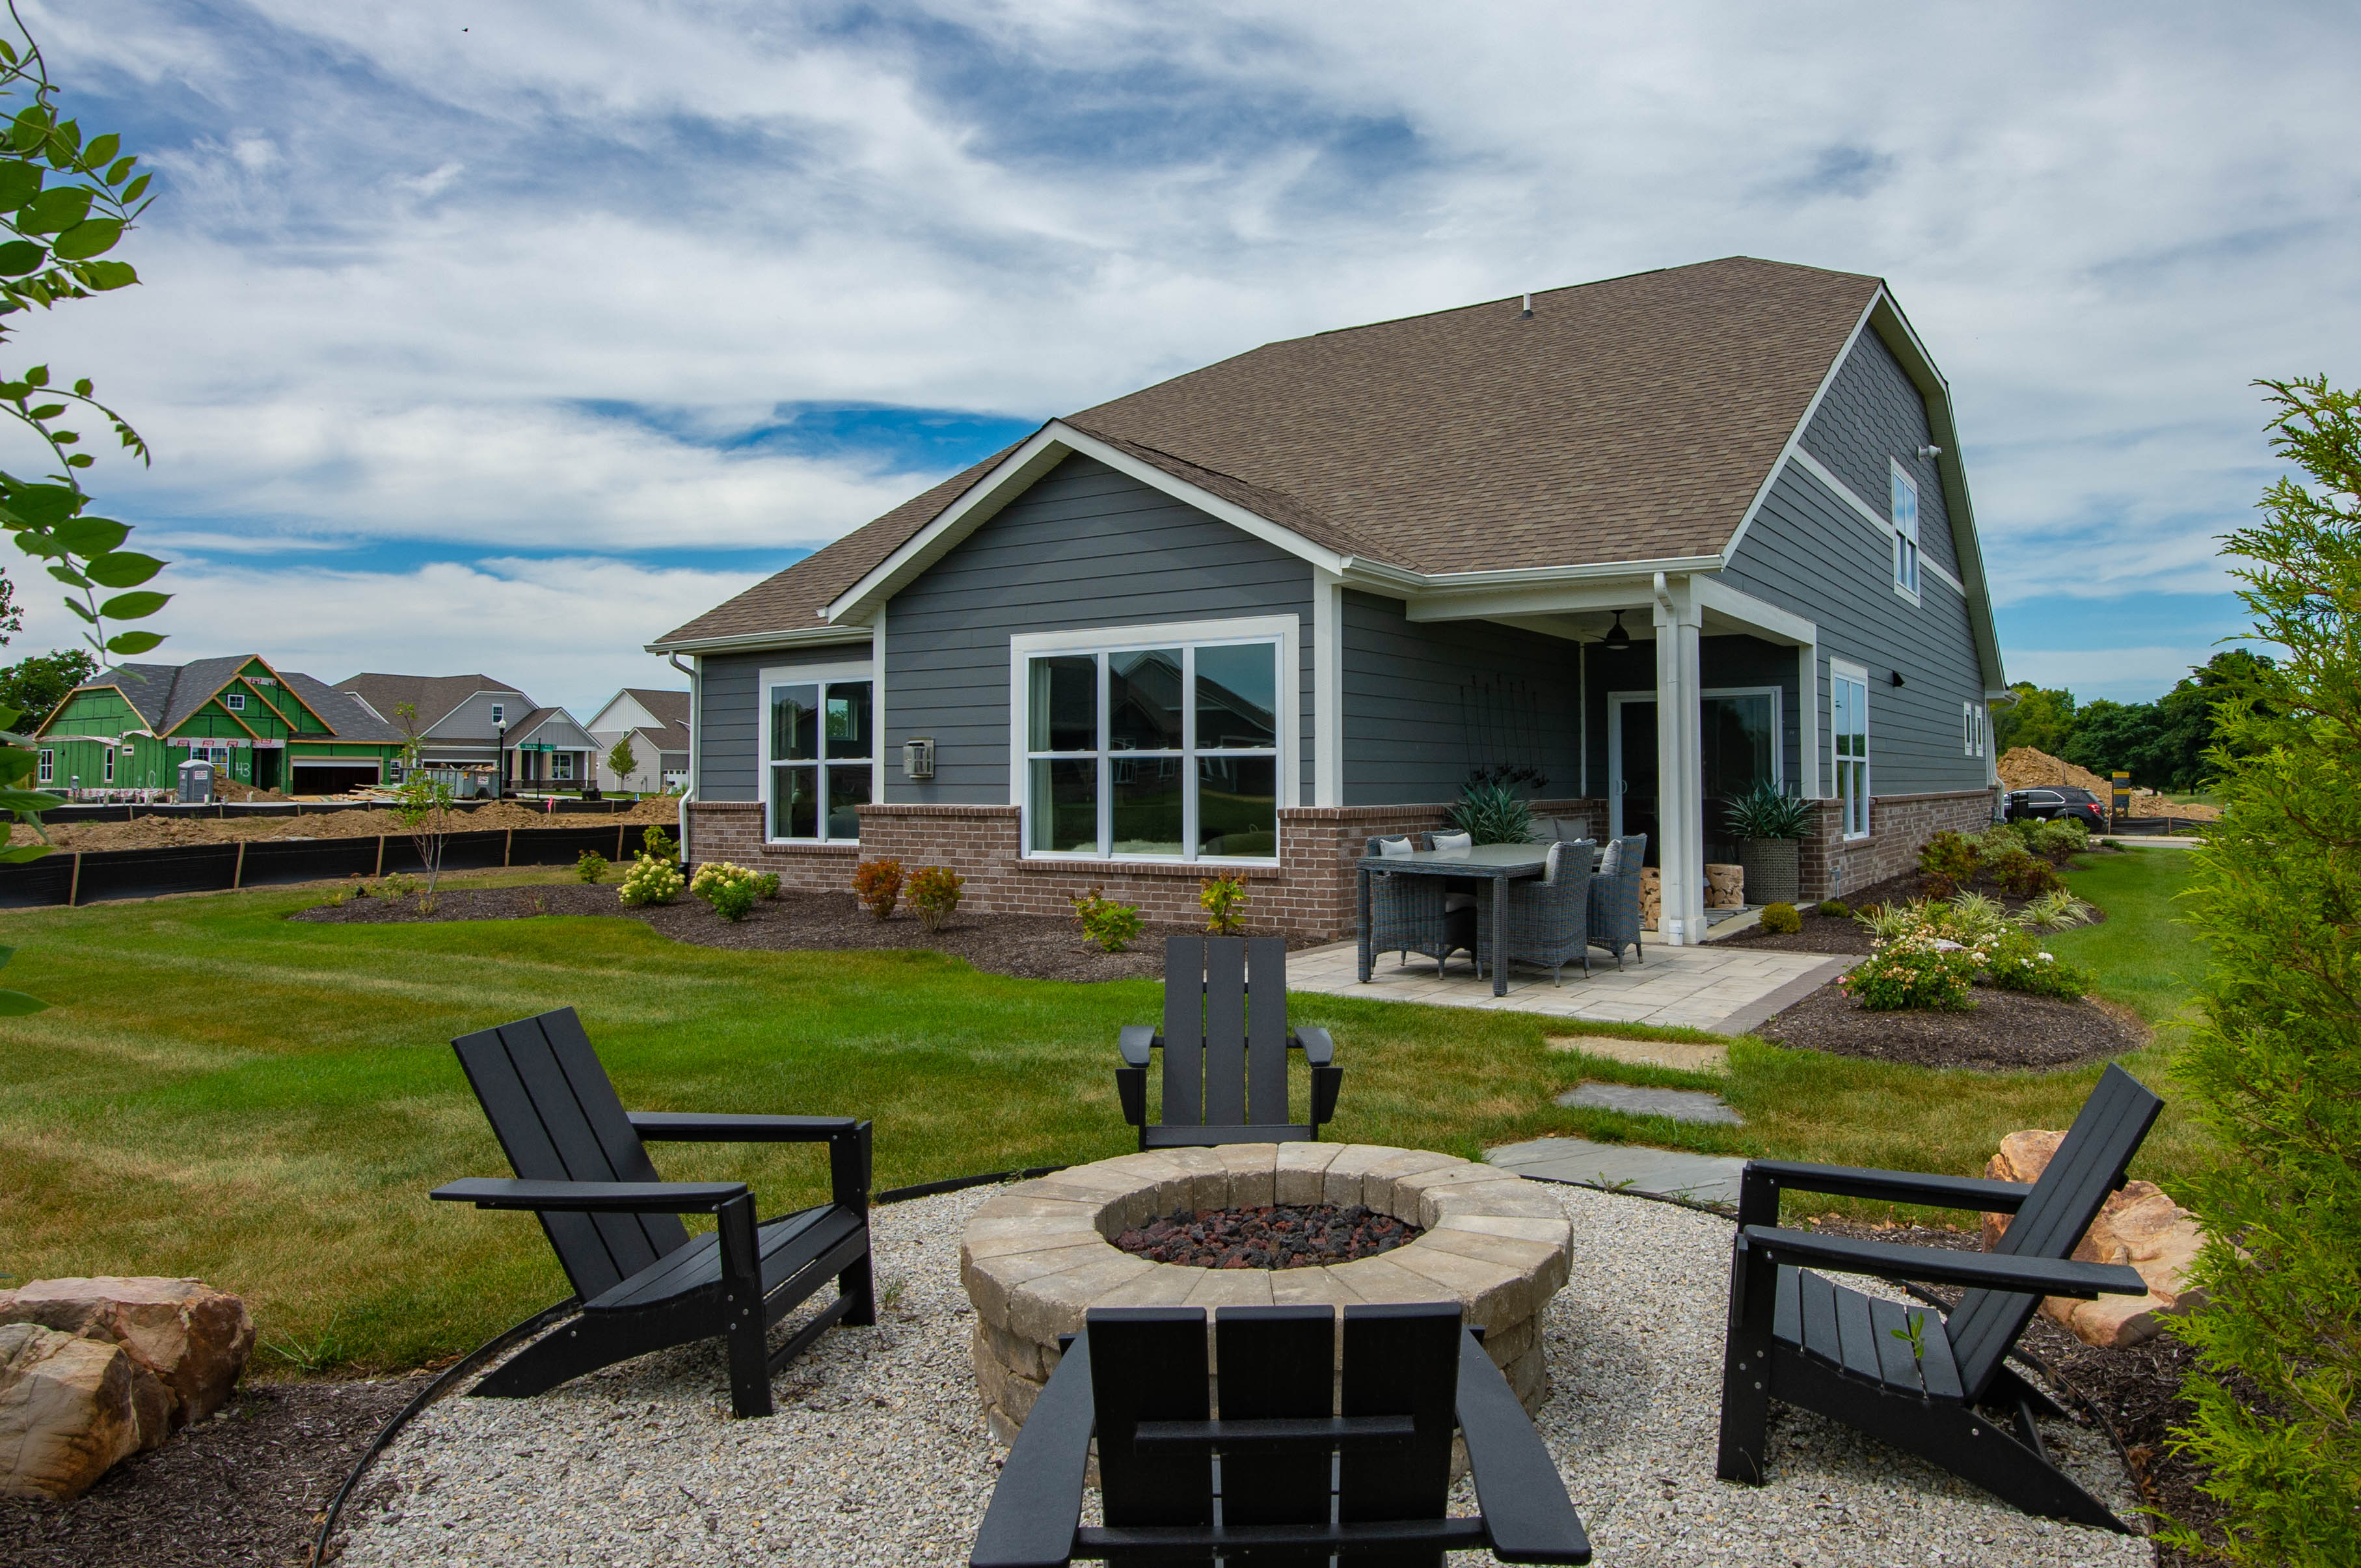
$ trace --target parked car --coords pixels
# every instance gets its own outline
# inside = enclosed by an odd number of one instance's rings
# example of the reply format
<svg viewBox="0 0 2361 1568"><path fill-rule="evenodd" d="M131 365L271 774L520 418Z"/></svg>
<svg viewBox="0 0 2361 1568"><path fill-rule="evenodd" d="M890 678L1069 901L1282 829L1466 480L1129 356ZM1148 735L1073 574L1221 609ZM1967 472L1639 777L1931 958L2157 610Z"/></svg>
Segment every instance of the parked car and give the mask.
<svg viewBox="0 0 2361 1568"><path fill-rule="evenodd" d="M2004 814L2007 820L2039 819L2077 819L2092 831L2104 831L2107 825L2106 807L2100 798L2088 790L2070 786L2048 786L2008 792L2005 801Z"/></svg>

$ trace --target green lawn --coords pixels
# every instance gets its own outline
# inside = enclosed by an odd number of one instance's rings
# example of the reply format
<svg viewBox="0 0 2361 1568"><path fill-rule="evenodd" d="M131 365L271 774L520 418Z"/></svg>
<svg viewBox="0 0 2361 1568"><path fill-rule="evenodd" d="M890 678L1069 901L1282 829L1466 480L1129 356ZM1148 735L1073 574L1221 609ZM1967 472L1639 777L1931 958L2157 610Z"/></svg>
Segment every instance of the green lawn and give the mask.
<svg viewBox="0 0 2361 1568"><path fill-rule="evenodd" d="M649 1109L856 1113L875 1119L878 1185L1106 1157L1132 1146L1115 1103L1110 1069L1116 1026L1159 1016L1155 983L1067 984L992 977L931 953L739 953L674 944L635 922L573 919L422 926L319 926L282 918L322 894L290 890L0 915L0 940L18 947L6 981L56 1003L49 1013L0 1021L0 1272L24 1277L96 1273L193 1274L247 1297L264 1332L263 1366L287 1370L403 1367L457 1352L565 1293L533 1221L427 1202L425 1190L453 1177L506 1170L445 1042L467 1030L564 1004L578 1006L628 1104ZM1348 1072L1334 1137L1477 1153L1487 1145L1554 1133L1870 1165L1975 1172L2006 1130L2066 1124L2096 1070L2021 1075L1935 1073L1738 1042L1727 1080L1708 1080L1547 1050L1539 1017L1305 996L1294 1014L1334 1029ZM2165 1027L2159 1045L2125 1061L2158 1084L2196 959L2169 916L2181 855L2151 850L2074 872L2075 885L2115 912L2108 925L2059 938L2064 952L2103 971L2108 993ZM1552 1095L1587 1078L1719 1088L1749 1119L1744 1128L1702 1128L1553 1105ZM658 1151L666 1176L750 1179L770 1212L813 1200L825 1187L819 1153L675 1146ZM2172 1117L2136 1170L2151 1176L2202 1157L2191 1135Z"/></svg>

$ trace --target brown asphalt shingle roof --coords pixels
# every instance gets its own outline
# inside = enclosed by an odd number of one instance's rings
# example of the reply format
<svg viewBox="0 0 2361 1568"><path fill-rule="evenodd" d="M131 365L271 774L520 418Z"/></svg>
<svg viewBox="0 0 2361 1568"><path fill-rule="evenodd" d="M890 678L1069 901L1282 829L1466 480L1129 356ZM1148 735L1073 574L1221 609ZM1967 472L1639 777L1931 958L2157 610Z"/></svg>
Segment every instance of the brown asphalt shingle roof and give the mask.
<svg viewBox="0 0 2361 1568"><path fill-rule="evenodd" d="M1065 422L1339 552L1433 575L1710 554L1723 549L1880 285L1876 279L1741 257L1537 293L1527 321L1516 298L1276 343L1069 416ZM664 638L666 642L816 627L824 606L895 551L1006 454L963 472Z"/></svg>

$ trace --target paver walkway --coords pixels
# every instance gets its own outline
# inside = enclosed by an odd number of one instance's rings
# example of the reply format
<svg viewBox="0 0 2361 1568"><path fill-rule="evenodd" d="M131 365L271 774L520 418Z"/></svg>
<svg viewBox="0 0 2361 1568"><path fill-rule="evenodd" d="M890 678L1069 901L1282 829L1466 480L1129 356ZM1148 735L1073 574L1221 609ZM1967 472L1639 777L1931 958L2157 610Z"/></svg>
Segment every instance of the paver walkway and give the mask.
<svg viewBox="0 0 2361 1568"><path fill-rule="evenodd" d="M1549 1137L1490 1149L1485 1159L1515 1174L1735 1206L1738 1202L1743 1158L1716 1157L1631 1145L1600 1144L1572 1137Z"/></svg>
<svg viewBox="0 0 2361 1568"><path fill-rule="evenodd" d="M1334 995L1533 1013L1560 1017L1695 1028L1723 1034L1742 1034L1844 971L1858 959L1750 948L1647 946L1644 961L1627 959L1624 970L1595 959L1593 974L1585 979L1577 963L1554 986L1545 973L1512 968L1507 995L1495 997L1465 957L1455 958L1438 980L1433 959L1413 956L1406 968L1392 955L1379 957L1368 984L1357 982L1357 944L1351 940L1288 955L1289 989Z"/></svg>

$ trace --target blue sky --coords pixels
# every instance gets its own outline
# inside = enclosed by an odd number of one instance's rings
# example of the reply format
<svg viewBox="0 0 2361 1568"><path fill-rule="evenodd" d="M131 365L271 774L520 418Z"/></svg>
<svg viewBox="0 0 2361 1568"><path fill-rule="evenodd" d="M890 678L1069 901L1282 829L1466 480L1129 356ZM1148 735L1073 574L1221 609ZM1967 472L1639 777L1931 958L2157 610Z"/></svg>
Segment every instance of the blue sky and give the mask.
<svg viewBox="0 0 2361 1568"><path fill-rule="evenodd" d="M2213 545L2274 474L2252 378L2324 370L2350 385L2361 325L2355 140L2361 22L2344 6L1904 9L1861 5L1312 8L1224 0L1188 9L1067 0L1016 5L541 3L320 5L314 0L37 0L25 7L86 126L115 129L158 170L158 205L123 248L146 285L26 324L10 350L96 377L156 443L152 471L102 465L97 492L173 563L170 655L258 649L328 679L362 668L491 671L586 714L619 685L674 683L639 645L1052 416L1282 336L1738 252L1883 275L1952 382L2011 674L2117 698L2150 697L2242 625ZM35 584L18 648L71 634Z"/></svg>

